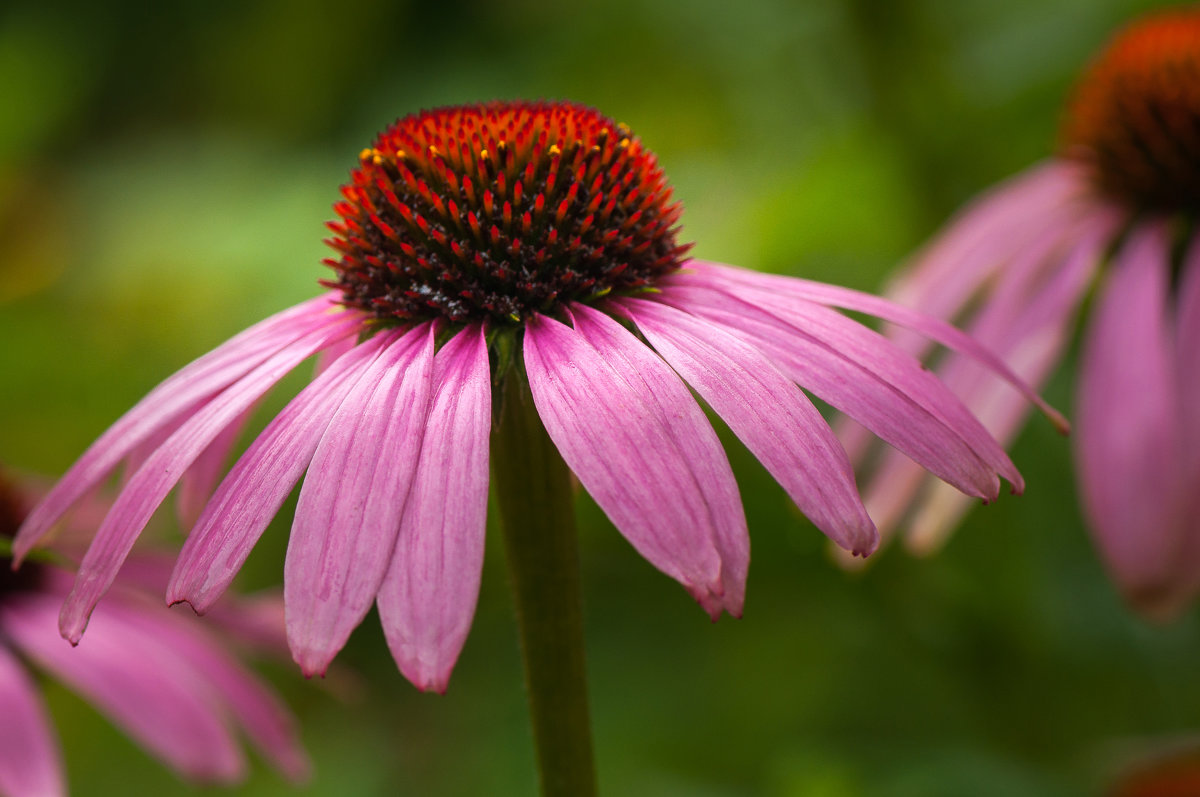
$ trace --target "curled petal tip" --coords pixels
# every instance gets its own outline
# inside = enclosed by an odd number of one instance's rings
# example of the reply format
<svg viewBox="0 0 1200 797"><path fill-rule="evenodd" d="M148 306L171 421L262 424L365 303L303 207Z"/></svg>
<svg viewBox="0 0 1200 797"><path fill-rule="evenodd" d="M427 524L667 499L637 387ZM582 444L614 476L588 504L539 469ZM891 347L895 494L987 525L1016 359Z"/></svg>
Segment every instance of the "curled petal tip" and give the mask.
<svg viewBox="0 0 1200 797"><path fill-rule="evenodd" d="M207 607L199 608L190 598L179 596L169 594L167 598L167 604L169 608L181 605L185 605L192 610L195 615L200 616L204 614Z"/></svg>
<svg viewBox="0 0 1200 797"><path fill-rule="evenodd" d="M293 651L293 659L300 668L303 676L307 679L315 677L325 678L330 663L328 658L313 651Z"/></svg>
<svg viewBox="0 0 1200 797"><path fill-rule="evenodd" d="M1042 408L1044 413L1060 434L1068 437L1071 433L1071 425L1069 420L1061 413L1047 404Z"/></svg>

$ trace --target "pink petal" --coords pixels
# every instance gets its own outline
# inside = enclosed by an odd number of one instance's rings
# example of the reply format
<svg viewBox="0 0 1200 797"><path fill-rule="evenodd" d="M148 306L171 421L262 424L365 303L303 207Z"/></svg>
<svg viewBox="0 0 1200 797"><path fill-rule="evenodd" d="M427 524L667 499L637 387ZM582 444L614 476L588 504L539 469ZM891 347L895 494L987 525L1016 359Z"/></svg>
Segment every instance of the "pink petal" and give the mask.
<svg viewBox="0 0 1200 797"><path fill-rule="evenodd" d="M231 451L254 410L252 405L222 430L184 473L180 480L176 510L181 527L187 531L194 525L220 479Z"/></svg>
<svg viewBox="0 0 1200 797"><path fill-rule="evenodd" d="M108 588L135 541L155 510L186 469L220 432L300 362L330 343L356 330L359 322L355 316L343 313L278 351L239 381L207 404L176 431L142 466L119 496L98 531L80 566L77 580L63 608L60 625L63 635L76 644L87 625L87 619L97 602Z"/></svg>
<svg viewBox="0 0 1200 797"><path fill-rule="evenodd" d="M801 279L760 274L724 265L692 261L689 265L696 274L679 274L669 279L685 282L699 278L699 284L718 285L751 303L769 299L776 303L795 299L869 314L913 330L957 352L974 358L989 367L1017 389L1061 430L1069 430L1069 424L1062 415L1047 404L1000 359L972 338L948 323L879 297L850 289Z"/></svg>
<svg viewBox="0 0 1200 797"><path fill-rule="evenodd" d="M1176 559L1181 543L1179 477L1181 454L1176 420L1179 416L1173 346L1167 312L1169 268L1169 244L1165 225L1148 225L1134 231L1118 255L1094 309L1085 338L1077 390L1077 416L1076 454L1082 497L1100 549L1116 579L1130 601L1150 613L1167 610L1177 601Z"/></svg>
<svg viewBox="0 0 1200 797"><path fill-rule="evenodd" d="M377 596L378 610L389 647L401 671L421 690L444 692L471 625L478 595L483 562L489 478L489 438L491 426L491 393L489 356L482 328L478 324L460 332L443 346L434 359L434 392L419 461L390 565Z"/></svg>
<svg viewBox="0 0 1200 797"><path fill-rule="evenodd" d="M837 312L805 300L780 299L772 294L758 297L756 302L764 310L828 348L840 352L880 378L923 408L965 442L984 464L1010 481L1017 493L1024 489L1021 476L1004 451L979 422L946 387L912 356L878 333Z"/></svg>
<svg viewBox="0 0 1200 797"><path fill-rule="evenodd" d="M188 777L230 783L244 775L245 761L221 715L187 674L179 672L182 660L163 640L130 624L120 612L103 605L94 617L94 634L79 648L68 647L54 632L54 619L59 601L57 596L41 593L24 593L8 597L0 607L0 626L24 654L85 697L149 751Z"/></svg>
<svg viewBox="0 0 1200 797"><path fill-rule="evenodd" d="M1047 234L1058 237L1090 208L1090 203L1075 202L1086 183L1075 164L1051 161L1028 170L994 188L972 202L946 225L943 232L913 258L912 263L894 282L888 291L890 299L946 321L954 319L975 294L1002 271L1005 281L1011 276L1009 264L1027 250L1029 242ZM924 349L917 344L901 337L901 345L915 353Z"/></svg>
<svg viewBox="0 0 1200 797"><path fill-rule="evenodd" d="M533 400L549 436L579 480L631 544L656 567L681 582L715 620L722 609L740 615L750 546L736 483L717 436L685 386L661 359L611 318L574 305L576 330L543 316L535 316L525 330L524 356Z"/></svg>
<svg viewBox="0 0 1200 797"><path fill-rule="evenodd" d="M966 493L990 500L998 494L1000 480L958 433L907 394L904 389L847 354L841 347L815 340L805 327L721 291L681 287L677 284L664 289L659 298L695 315L700 315L754 346L788 377L863 424L886 441L896 446L925 468Z"/></svg>
<svg viewBox="0 0 1200 797"><path fill-rule="evenodd" d="M334 413L349 393L357 388L367 368L383 347L395 341L398 334L383 331L337 360L298 395L272 421L236 463L205 508L179 554L167 591L168 603L187 602L199 613L205 613L229 586L249 554L306 469Z"/></svg>
<svg viewBox="0 0 1200 797"><path fill-rule="evenodd" d="M1015 263L985 302L969 327L970 334L1005 360L1015 373L1036 389L1045 383L1073 335L1075 314L1095 274L1113 231L1108 219L1072 231L1071 249L1061 252L1062 240L1029 252L1023 260ZM971 358L952 354L937 373L947 386L956 393L1001 444L1008 445L1020 429L1032 407L1017 390ZM931 484L912 521L905 543L916 553L926 554L940 546L970 504ZM895 470L914 467L910 462L884 462L865 495L868 508L876 501L896 502L900 496L890 495L885 499L876 493L894 493L897 484L913 480L898 478ZM915 485L907 491L909 499L915 492ZM889 454L888 461L901 459Z"/></svg>
<svg viewBox="0 0 1200 797"><path fill-rule="evenodd" d="M292 781L302 781L309 775L310 767L306 754L299 742L293 717L267 684L241 665L195 618L164 611L159 604L141 606L120 604L111 608L127 623L161 642L177 658L171 672L182 682L191 684L193 689L207 694L210 704L229 714L244 730L248 739L272 765Z"/></svg>
<svg viewBox="0 0 1200 797"><path fill-rule="evenodd" d="M0 778L0 793L9 797L49 797L66 794L59 748L50 720L37 694L37 687L21 665L4 645L0 643L0 719Z"/></svg>
<svg viewBox="0 0 1200 797"><path fill-rule="evenodd" d="M1188 448L1195 456L1196 476L1200 479L1200 233L1193 235L1186 255L1179 282L1178 329L1176 342L1184 425ZM1193 492L1200 496L1200 483L1194 482Z"/></svg>
<svg viewBox="0 0 1200 797"><path fill-rule="evenodd" d="M430 324L421 324L386 349L365 371L357 389L348 395L334 415L315 452L300 494L285 562L285 600L288 637L293 656L306 675L321 674L369 610L389 566L420 451L429 406L434 355L434 331Z"/></svg>
<svg viewBox="0 0 1200 797"><path fill-rule="evenodd" d="M14 543L17 562L44 536L63 513L95 486L124 458L162 427L170 424L249 372L281 348L300 337L321 320L331 306L329 296L322 296L284 311L251 327L177 372L153 390L97 439L27 517Z"/></svg>
<svg viewBox="0 0 1200 797"><path fill-rule="evenodd" d="M708 403L779 482L810 520L842 547L865 556L878 544L878 535L859 498L851 464L826 422L802 391L753 348L715 326L664 304L631 298L620 302L655 349Z"/></svg>
<svg viewBox="0 0 1200 797"><path fill-rule="evenodd" d="M1183 263L1178 289L1176 349L1177 373L1180 383L1180 436L1184 462L1180 477L1181 493L1186 503L1180 508L1183 539L1178 570L1181 574L1181 597L1194 596L1200 589L1200 235L1193 235Z"/></svg>

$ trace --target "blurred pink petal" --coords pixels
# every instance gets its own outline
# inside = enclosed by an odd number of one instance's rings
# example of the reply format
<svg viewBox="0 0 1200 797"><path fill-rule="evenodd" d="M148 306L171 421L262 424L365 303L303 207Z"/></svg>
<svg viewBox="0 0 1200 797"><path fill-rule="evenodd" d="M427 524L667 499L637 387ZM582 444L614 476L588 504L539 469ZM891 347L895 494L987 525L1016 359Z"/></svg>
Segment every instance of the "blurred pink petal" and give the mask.
<svg viewBox="0 0 1200 797"><path fill-rule="evenodd" d="M37 687L16 658L4 646L0 645L0 748L0 793L9 797L53 797L66 794L62 773L61 755L48 717L37 693Z"/></svg>
<svg viewBox="0 0 1200 797"><path fill-rule="evenodd" d="M0 607L0 628L26 656L80 693L150 751L187 776L201 780L230 783L244 776L245 762L226 723L186 671L179 672L180 657L156 635L144 633L106 603L94 614L94 630L85 646L75 649L65 645L53 629L59 601L55 595L31 593L8 597Z"/></svg>
<svg viewBox="0 0 1200 797"><path fill-rule="evenodd" d="M1077 389L1077 445L1081 494L1099 546L1116 581L1132 603L1151 613L1177 603L1175 570L1183 532L1179 513L1182 454L1177 423L1179 412L1173 335L1167 317L1169 272L1166 267L1169 243L1165 226L1148 226L1138 229L1123 246L1096 303L1087 332Z"/></svg>

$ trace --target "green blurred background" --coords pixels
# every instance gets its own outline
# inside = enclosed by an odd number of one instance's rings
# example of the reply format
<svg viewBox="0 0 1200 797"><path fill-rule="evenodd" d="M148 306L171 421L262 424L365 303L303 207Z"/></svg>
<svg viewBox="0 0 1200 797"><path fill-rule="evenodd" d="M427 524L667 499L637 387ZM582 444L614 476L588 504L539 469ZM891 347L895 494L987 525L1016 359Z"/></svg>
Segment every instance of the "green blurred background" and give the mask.
<svg viewBox="0 0 1200 797"><path fill-rule="evenodd" d="M47 4L26 1L0 7L0 455L1 461L28 472L59 474L102 429L167 374L253 321L315 292L330 206L359 149L393 118L429 106L493 98L568 98L591 104L631 126L657 153L686 205L685 228L698 256L872 289L969 196L1051 152L1062 100L1075 73L1115 26L1155 4L1125 0L915 0L504 2L378 0ZM579 498L589 662L601 787L609 795L905 797L1098 794L1124 757L1191 733L1200 723L1200 631L1194 613L1165 628L1144 626L1121 605L1091 550L1074 495L1067 442L1035 420L1013 452L1030 485L1027 494L975 512L941 555L925 561L888 549L865 572L848 576L830 563L822 540L757 463L725 433L751 525L753 556L745 618L711 624L683 590L639 558L586 497ZM237 795L522 795L534 792L534 774L515 632L500 546L492 534L475 624L446 696L421 695L394 670L374 615L356 632L329 683L306 683L286 661L266 669L299 714L316 769L312 782L294 791L260 763ZM47 683L75 794L199 794L114 731L79 698ZM243 584L251 589L279 583L290 507L253 554ZM259 414L260 427L307 376L296 373ZM1071 384L1060 377L1047 395L1069 408Z"/></svg>

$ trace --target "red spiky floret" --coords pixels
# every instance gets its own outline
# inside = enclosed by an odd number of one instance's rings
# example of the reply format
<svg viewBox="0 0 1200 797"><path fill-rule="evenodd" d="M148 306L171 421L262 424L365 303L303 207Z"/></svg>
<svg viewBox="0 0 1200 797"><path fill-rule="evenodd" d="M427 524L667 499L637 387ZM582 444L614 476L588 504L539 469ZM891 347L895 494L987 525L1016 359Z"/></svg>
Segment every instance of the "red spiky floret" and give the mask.
<svg viewBox="0 0 1200 797"><path fill-rule="evenodd" d="M343 302L384 319L519 322L533 312L551 313L560 301L591 301L612 292L642 289L681 265L690 246L676 243L681 206L671 201L671 191L654 155L625 127L584 106L562 102L499 102L437 109L402 118L380 134L372 147L364 150L334 209L341 221L328 223L334 237L326 241L341 257L324 261L337 272L337 278L322 283L343 292Z"/></svg>
<svg viewBox="0 0 1200 797"><path fill-rule="evenodd" d="M1065 155L1083 160L1093 167L1094 179L1101 190L1116 197L1158 210L1200 209L1200 10L1189 8L1153 15L1118 34L1085 74L1077 88L1062 131Z"/></svg>

